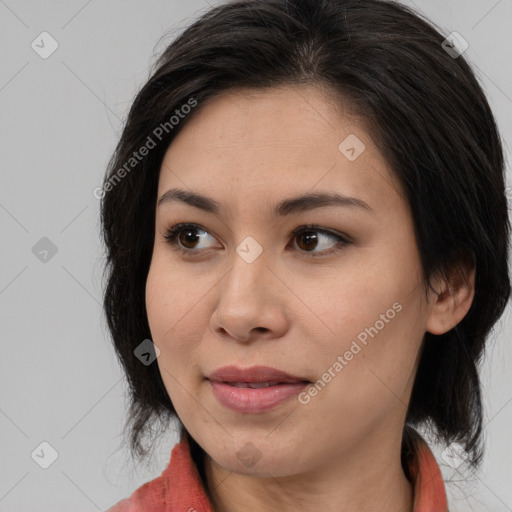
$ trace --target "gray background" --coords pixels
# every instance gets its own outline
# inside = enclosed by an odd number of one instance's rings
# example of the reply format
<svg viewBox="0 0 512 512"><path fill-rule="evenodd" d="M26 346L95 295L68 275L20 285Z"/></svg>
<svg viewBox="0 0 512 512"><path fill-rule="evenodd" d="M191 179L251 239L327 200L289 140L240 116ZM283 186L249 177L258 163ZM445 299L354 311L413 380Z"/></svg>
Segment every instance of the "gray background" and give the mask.
<svg viewBox="0 0 512 512"><path fill-rule="evenodd" d="M172 430L157 448L153 466L132 468L126 447L121 445L120 431L124 420L126 388L102 318L101 305L103 256L99 232L99 201L93 196L113 150L132 99L148 77L148 67L170 39L159 39L170 30L171 38L210 5L204 0L175 1L65 0L35 1L0 0L0 153L1 157L0 222L3 243L0 270L1 351L0 373L0 511L77 511L104 510L163 471L177 437ZM441 451L434 448L446 479L452 510L512 511L512 489L510 476L512 408L511 322L508 308L490 340L483 371L487 452L481 472L472 476L457 471L444 462ZM415 0L414 5L444 29L446 35L457 30L470 44L464 55L470 60L488 95L505 143L512 135L512 75L510 61L512 42L512 0ZM42 59L30 45L45 30L60 46L48 59ZM48 469L42 469L31 456L35 449L41 462L51 451L39 445L45 440L58 452L58 457ZM56 255L35 254L45 236L57 247Z"/></svg>

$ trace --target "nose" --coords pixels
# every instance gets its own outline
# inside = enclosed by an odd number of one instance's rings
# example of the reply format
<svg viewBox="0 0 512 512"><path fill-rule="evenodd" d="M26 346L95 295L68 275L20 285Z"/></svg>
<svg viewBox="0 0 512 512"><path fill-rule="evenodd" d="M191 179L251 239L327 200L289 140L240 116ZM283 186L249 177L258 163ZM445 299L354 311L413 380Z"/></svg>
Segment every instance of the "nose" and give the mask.
<svg viewBox="0 0 512 512"><path fill-rule="evenodd" d="M211 318L211 327L213 331L226 337L242 342L248 342L255 339L281 337L287 329L287 318L285 304L285 287L282 282L268 266L268 262L264 250L261 255L250 263L234 252L232 265L230 269L217 285L217 296L216 305Z"/></svg>

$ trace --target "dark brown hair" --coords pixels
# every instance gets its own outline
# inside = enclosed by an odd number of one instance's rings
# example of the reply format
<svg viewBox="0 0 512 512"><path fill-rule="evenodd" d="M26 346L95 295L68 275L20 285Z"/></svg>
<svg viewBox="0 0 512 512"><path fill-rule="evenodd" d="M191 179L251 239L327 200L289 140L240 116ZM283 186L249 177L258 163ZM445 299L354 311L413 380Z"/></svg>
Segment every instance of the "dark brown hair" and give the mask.
<svg viewBox="0 0 512 512"><path fill-rule="evenodd" d="M502 145L494 118L481 86L462 54L454 59L443 47L443 31L408 7L388 0L238 0L213 7L178 36L157 59L149 79L136 96L105 177L101 206L101 221L107 253L104 310L115 348L130 385L129 431L132 454L145 459L156 432L147 428L158 418L164 429L176 415L156 364L142 365L133 352L142 341L151 337L145 306L145 285L152 255L157 187L162 157L173 139L194 113L183 115L175 126L170 119L188 103L197 101L196 111L215 95L233 88L265 88L280 85L313 84L328 88L368 123L370 136L389 163L411 208L426 286L433 275L442 275L461 257L471 257L476 263L476 292L469 312L457 326L439 337L426 332L405 425L402 450L403 469L414 451L415 426L430 425L442 443L459 442L468 454L468 461L476 468L482 457L482 403L478 369L488 334L504 310L510 294L508 267L509 220L504 185L504 166ZM149 137L156 145L131 168L126 166L135 151L148 143Z"/></svg>

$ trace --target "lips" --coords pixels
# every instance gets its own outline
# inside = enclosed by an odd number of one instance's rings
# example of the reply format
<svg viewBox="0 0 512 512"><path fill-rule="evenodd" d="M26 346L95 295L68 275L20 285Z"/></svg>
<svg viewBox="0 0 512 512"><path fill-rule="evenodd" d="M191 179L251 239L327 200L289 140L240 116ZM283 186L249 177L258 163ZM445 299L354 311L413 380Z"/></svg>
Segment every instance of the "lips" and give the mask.
<svg viewBox="0 0 512 512"><path fill-rule="evenodd" d="M258 387L267 387L271 385L275 385L285 383L311 382L303 376L295 376L277 369L265 366L255 366L244 369L233 366L226 366L216 370L206 377L213 382L222 382L234 385L238 387L250 387L243 384L263 384Z"/></svg>
<svg viewBox="0 0 512 512"><path fill-rule="evenodd" d="M235 412L247 414L263 413L275 409L287 402L294 396L301 392L310 381L300 376L295 376L273 368L262 366L256 366L245 369L238 368L234 366L229 366L218 369L207 377L212 391L219 403Z"/></svg>
<svg viewBox="0 0 512 512"><path fill-rule="evenodd" d="M273 381L275 382L225 382L226 384L231 385L235 387L242 388L250 388L255 389L264 388L281 384L285 384L283 382L279 382Z"/></svg>

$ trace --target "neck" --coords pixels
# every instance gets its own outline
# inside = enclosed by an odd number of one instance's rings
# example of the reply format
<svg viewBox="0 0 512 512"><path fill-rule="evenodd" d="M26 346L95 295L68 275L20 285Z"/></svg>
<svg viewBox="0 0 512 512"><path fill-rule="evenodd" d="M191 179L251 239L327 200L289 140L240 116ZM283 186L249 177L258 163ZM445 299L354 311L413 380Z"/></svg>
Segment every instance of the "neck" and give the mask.
<svg viewBox="0 0 512 512"><path fill-rule="evenodd" d="M359 512L379 510L379 512L413 512L413 489L403 470L401 462L401 439L392 444L382 445L365 441L364 445L339 454L328 463L304 473L280 477L257 477L232 472L219 465L208 455L204 454L204 465L207 488L216 512L238 512L243 509L252 512L275 510L284 512L300 510L331 512Z"/></svg>

